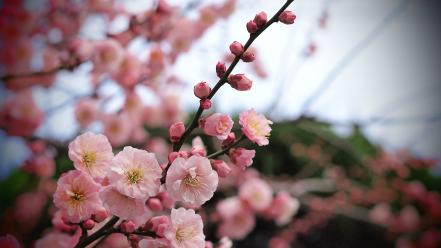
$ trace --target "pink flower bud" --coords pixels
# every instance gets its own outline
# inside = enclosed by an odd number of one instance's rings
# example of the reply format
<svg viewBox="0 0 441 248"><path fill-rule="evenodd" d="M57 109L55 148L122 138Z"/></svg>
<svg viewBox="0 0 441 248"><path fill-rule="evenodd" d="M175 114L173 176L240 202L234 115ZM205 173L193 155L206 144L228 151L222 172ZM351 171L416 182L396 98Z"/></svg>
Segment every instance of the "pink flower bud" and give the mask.
<svg viewBox="0 0 441 248"><path fill-rule="evenodd" d="M258 27L256 23L252 20L250 20L246 25L246 27L249 33L253 33L257 31L258 29Z"/></svg>
<svg viewBox="0 0 441 248"><path fill-rule="evenodd" d="M95 223L92 219L88 219L86 220L82 223L82 227L87 230L91 230L95 225Z"/></svg>
<svg viewBox="0 0 441 248"><path fill-rule="evenodd" d="M229 133L226 139L222 142L222 146L225 147L233 143L234 141L235 143L236 137L234 132L230 132L232 133Z"/></svg>
<svg viewBox="0 0 441 248"><path fill-rule="evenodd" d="M242 54L244 50L244 48L242 44L236 41L232 42L234 43L231 43L230 47L229 47L232 54L236 55L237 56Z"/></svg>
<svg viewBox="0 0 441 248"><path fill-rule="evenodd" d="M152 217L147 223L147 225L148 229L154 231L159 236L163 236L164 234L165 229L168 227L169 223L169 218L166 216L155 216L157 217Z"/></svg>
<svg viewBox="0 0 441 248"><path fill-rule="evenodd" d="M207 99L204 99L200 100L200 104L202 108L202 109L207 110L205 109L210 109L212 105L212 104L211 100L206 98Z"/></svg>
<svg viewBox="0 0 441 248"><path fill-rule="evenodd" d="M195 96L201 99L203 99L207 97L210 94L211 90L211 89L206 82L200 82L194 86L194 92Z"/></svg>
<svg viewBox="0 0 441 248"><path fill-rule="evenodd" d="M136 227L134 222L132 221L123 221L120 226L122 232L128 234L133 233L135 231Z"/></svg>
<svg viewBox="0 0 441 248"><path fill-rule="evenodd" d="M216 171L220 177L226 177L231 173L231 169L226 162L225 162L221 160L212 160L211 162L212 166Z"/></svg>
<svg viewBox="0 0 441 248"><path fill-rule="evenodd" d="M218 62L216 66L216 73L218 77L222 77L225 73L226 72L226 68L225 63L219 62Z"/></svg>
<svg viewBox="0 0 441 248"><path fill-rule="evenodd" d="M161 211L162 211L163 207L161 202L160 199L156 198L149 198L147 201L147 205L151 210L156 212Z"/></svg>
<svg viewBox="0 0 441 248"><path fill-rule="evenodd" d="M262 28L267 22L267 14L265 12L261 12L259 13L255 16L254 21L257 25L258 28Z"/></svg>
<svg viewBox="0 0 441 248"><path fill-rule="evenodd" d="M159 192L157 196L161 201L162 204L164 208L169 209L174 207L175 201L167 192Z"/></svg>
<svg viewBox="0 0 441 248"><path fill-rule="evenodd" d="M255 155L255 150L249 150L242 148L238 148L236 149L232 149L230 152L230 158L233 163L237 166L243 170L245 170L247 166L248 168L253 162L252 158L253 159Z"/></svg>
<svg viewBox="0 0 441 248"><path fill-rule="evenodd" d="M212 242L208 241L205 241L205 245L204 248L213 248L213 246Z"/></svg>
<svg viewBox="0 0 441 248"><path fill-rule="evenodd" d="M243 74L233 74L235 75L231 75L228 77L228 81L231 86L237 90L241 91L245 91L249 90L252 86L252 81L249 79Z"/></svg>
<svg viewBox="0 0 441 248"><path fill-rule="evenodd" d="M245 51L247 52L244 52L241 58L244 62L251 62L255 60L255 56L253 52L249 51Z"/></svg>
<svg viewBox="0 0 441 248"><path fill-rule="evenodd" d="M185 131L185 127L183 123L184 122L176 122L170 126L169 133L170 138L171 142L175 142L179 141L179 140Z"/></svg>
<svg viewBox="0 0 441 248"><path fill-rule="evenodd" d="M172 163L175 159L179 157L179 153L177 152L171 152L170 154L169 152L168 159L169 163Z"/></svg>
<svg viewBox="0 0 441 248"><path fill-rule="evenodd" d="M203 130L205 134L212 136L216 136L217 138L221 140L225 140L230 132L232 128L234 123L230 116L227 114L214 113L205 119L204 123L202 127Z"/></svg>
<svg viewBox="0 0 441 248"><path fill-rule="evenodd" d="M281 22L285 24L293 24L296 18L296 15L291 11L284 11L279 15L278 20Z"/></svg>

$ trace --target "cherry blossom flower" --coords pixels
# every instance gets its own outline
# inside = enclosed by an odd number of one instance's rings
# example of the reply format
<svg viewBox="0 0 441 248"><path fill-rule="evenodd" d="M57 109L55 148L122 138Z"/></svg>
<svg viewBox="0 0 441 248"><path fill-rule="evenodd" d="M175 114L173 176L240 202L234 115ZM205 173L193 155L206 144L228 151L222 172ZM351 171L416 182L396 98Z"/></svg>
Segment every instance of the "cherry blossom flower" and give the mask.
<svg viewBox="0 0 441 248"><path fill-rule="evenodd" d="M259 145L259 146L268 145L269 141L268 138L270 134L271 129L270 124L273 123L262 115L257 113L254 109L250 109L239 114L239 123L242 127L242 130L248 139Z"/></svg>
<svg viewBox="0 0 441 248"><path fill-rule="evenodd" d="M145 214L148 210L145 205L144 201L121 194L119 191L111 186L108 186L100 192L100 196L103 202L104 206L110 214L115 215L123 219L129 220L130 219L134 219Z"/></svg>
<svg viewBox="0 0 441 248"><path fill-rule="evenodd" d="M76 169L87 173L91 176L95 178L103 178L106 174L113 156L112 148L108 140L105 135L99 134L95 134L91 132L87 132L74 139L68 146L69 150L68 153L69 157L73 162Z"/></svg>
<svg viewBox="0 0 441 248"><path fill-rule="evenodd" d="M248 203L251 208L257 211L263 210L271 204L272 200L272 190L270 186L266 182L261 179L257 178L251 178L242 184L239 189L239 195L241 199Z"/></svg>
<svg viewBox="0 0 441 248"><path fill-rule="evenodd" d="M149 197L155 196L158 193L160 184L160 179L162 175L162 171L153 153L127 146L113 158L108 175L107 176L111 185L112 185L121 193L129 197L146 200Z"/></svg>
<svg viewBox="0 0 441 248"><path fill-rule="evenodd" d="M208 135L214 136L221 140L225 140L228 136L232 128L234 123L230 116L226 114L215 113L206 118L201 122L204 132Z"/></svg>
<svg viewBox="0 0 441 248"><path fill-rule="evenodd" d="M104 124L104 133L109 139L109 140L113 146L120 146L127 142L131 136L132 128L132 124L131 120L129 116L125 111L121 113L116 115L108 115L104 116L103 120Z"/></svg>
<svg viewBox="0 0 441 248"><path fill-rule="evenodd" d="M216 207L217 211L222 219L222 221L218 228L218 236L223 237L225 236L230 238L239 240L244 238L247 234L251 232L255 225L255 220L254 215L250 209L237 197L231 197L223 200L218 203Z"/></svg>
<svg viewBox="0 0 441 248"><path fill-rule="evenodd" d="M241 169L244 170L248 167L252 165L254 156L255 156L255 150L249 150L242 148L237 148L235 149L231 149L230 154L230 158L233 163L234 164Z"/></svg>
<svg viewBox="0 0 441 248"><path fill-rule="evenodd" d="M166 178L166 184L167 192L175 199L191 207L198 207L200 206L211 198L218 185L218 175L212 168L210 162L207 158L195 155L186 160L186 159L180 157L176 158L170 166Z"/></svg>
<svg viewBox="0 0 441 248"><path fill-rule="evenodd" d="M98 118L97 106L95 101L90 99L85 99L77 102L75 108L75 115L80 127L86 127L93 122Z"/></svg>
<svg viewBox="0 0 441 248"><path fill-rule="evenodd" d="M205 236L203 233L203 225L202 218L191 209L187 210L183 208L178 209L172 209L171 214L171 220L169 228L165 231L165 236L171 243L172 247L177 248L205 248Z"/></svg>
<svg viewBox="0 0 441 248"><path fill-rule="evenodd" d="M97 192L100 190L100 185L93 181L93 179L85 173L77 170L72 170L61 176L57 183L57 188L54 197L54 203L61 211L66 220L74 223L78 223L89 218L97 211L101 208L102 203Z"/></svg>

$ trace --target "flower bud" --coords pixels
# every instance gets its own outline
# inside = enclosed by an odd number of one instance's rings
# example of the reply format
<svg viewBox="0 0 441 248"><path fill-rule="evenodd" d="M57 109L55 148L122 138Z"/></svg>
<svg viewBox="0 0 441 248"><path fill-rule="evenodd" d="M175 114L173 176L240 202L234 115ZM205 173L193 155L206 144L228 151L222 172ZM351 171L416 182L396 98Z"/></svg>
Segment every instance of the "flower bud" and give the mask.
<svg viewBox="0 0 441 248"><path fill-rule="evenodd" d="M156 212L161 211L162 211L163 207L161 202L160 199L156 198L152 197L154 198L149 198L147 201L147 205L151 210Z"/></svg>
<svg viewBox="0 0 441 248"><path fill-rule="evenodd" d="M261 12L259 13L255 16L254 21L257 25L258 28L262 28L267 22L267 14L265 12Z"/></svg>
<svg viewBox="0 0 441 248"><path fill-rule="evenodd" d="M253 159L255 155L255 150L249 150L242 148L238 148L236 149L232 149L230 152L230 158L233 163L237 166L243 170L244 170L248 167L253 163Z"/></svg>
<svg viewBox="0 0 441 248"><path fill-rule="evenodd" d="M252 86L252 81L242 74L233 74L235 75L231 75L228 77L228 81L231 86L237 90L241 91L245 91L249 90Z"/></svg>
<svg viewBox="0 0 441 248"><path fill-rule="evenodd" d="M218 77L222 77L225 73L226 72L226 68L225 63L221 62L218 62L216 66L216 73Z"/></svg>
<svg viewBox="0 0 441 248"><path fill-rule="evenodd" d="M107 210L104 208L103 208L99 210L93 215L93 220L98 223L102 222L103 221L109 216Z"/></svg>
<svg viewBox="0 0 441 248"><path fill-rule="evenodd" d="M207 110L205 109L210 109L212 105L212 103L210 99L207 98L205 99L200 100L200 104L202 108L202 109Z"/></svg>
<svg viewBox="0 0 441 248"><path fill-rule="evenodd" d="M206 82L200 82L194 86L194 92L195 96L201 99L203 99L207 97L210 94L211 90L211 89Z"/></svg>
<svg viewBox="0 0 441 248"><path fill-rule="evenodd" d="M244 62L251 62L255 60L255 56L253 52L249 51L245 51L247 52L244 52L241 58Z"/></svg>
<svg viewBox="0 0 441 248"><path fill-rule="evenodd" d="M242 54L244 50L244 48L242 44L236 41L232 42L229 48L232 54L236 55L237 56Z"/></svg>
<svg viewBox="0 0 441 248"><path fill-rule="evenodd" d="M184 122L176 122L170 126L169 133L170 138L171 142L175 142L179 141L179 140L185 131L185 127L183 123Z"/></svg>
<svg viewBox="0 0 441 248"><path fill-rule="evenodd" d="M218 173L219 177L223 177L222 178L226 177L231 173L231 169L226 162L225 162L221 160L211 160L211 163L214 170Z"/></svg>
<svg viewBox="0 0 441 248"><path fill-rule="evenodd" d="M159 236L163 236L164 234L165 229L169 224L169 218L166 216L155 216L157 217L152 217L147 223L147 225L148 229L154 231Z"/></svg>
<svg viewBox="0 0 441 248"><path fill-rule="evenodd" d="M296 18L296 15L291 11L284 11L279 15L278 20L281 22L285 24L293 24Z"/></svg>
<svg viewBox="0 0 441 248"><path fill-rule="evenodd" d="M120 226L122 232L128 234L133 233L135 231L136 227L134 222L132 221L123 221Z"/></svg>
<svg viewBox="0 0 441 248"><path fill-rule="evenodd" d="M162 204L164 208L169 209L174 207L175 201L166 191L158 193L157 197L160 199Z"/></svg>
<svg viewBox="0 0 441 248"><path fill-rule="evenodd" d="M256 32L258 29L257 24L252 20L250 20L246 25L247 30L250 34Z"/></svg>
<svg viewBox="0 0 441 248"><path fill-rule="evenodd" d="M168 159L169 163L173 163L174 160L179 157L179 153L177 152L171 152L170 154L169 152Z"/></svg>
<svg viewBox="0 0 441 248"><path fill-rule="evenodd" d="M222 147L225 147L233 143L234 141L235 143L236 137L234 132L230 132L232 133L229 133L227 137L222 143Z"/></svg>
<svg viewBox="0 0 441 248"><path fill-rule="evenodd" d="M95 225L95 223L92 219L88 219L86 220L82 223L82 227L87 230L91 230Z"/></svg>

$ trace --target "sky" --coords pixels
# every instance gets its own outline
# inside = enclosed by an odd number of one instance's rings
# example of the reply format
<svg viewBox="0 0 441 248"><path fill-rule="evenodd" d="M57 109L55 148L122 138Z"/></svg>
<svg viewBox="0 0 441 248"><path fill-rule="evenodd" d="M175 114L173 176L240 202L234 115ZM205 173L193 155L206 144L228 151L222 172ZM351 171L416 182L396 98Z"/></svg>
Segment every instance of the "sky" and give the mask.
<svg viewBox="0 0 441 248"><path fill-rule="evenodd" d="M257 39L254 46L258 49L258 56L268 73L268 77L264 79L254 76L247 66L240 64L234 72L246 72L254 82L252 90L247 92L239 92L224 86L214 98L216 109L221 112L234 113L251 108L267 113L273 120L293 120L304 114L333 123L336 131L344 135L351 122L360 123L364 132L375 142L391 150L408 148L417 155L441 159L441 89L441 57L440 51L441 37L438 30L441 25L441 4L435 0L296 0L290 8L297 14L296 24L290 26L279 24L273 25ZM216 62L224 56L230 43L235 40L245 42L248 37L244 24L258 12L264 10L271 16L283 4L284 0L238 0L240 6L229 20L219 22L196 43L190 52L179 58L174 70L188 86L183 91L183 105L190 110L196 109L197 103L192 92L192 86L199 81L206 81L214 85L215 78L213 73ZM63 102L73 92L78 95L86 94L90 89L86 72L90 69L85 65L80 70L57 77L57 91L37 90L36 94L40 105L49 108ZM41 135L52 136L67 140L74 132L75 128L72 106L67 106L51 116L49 121L38 131ZM87 26L83 31L83 36L99 36L104 24L99 17L91 17ZM152 1L130 0L125 3L130 11L139 11L152 5ZM330 17L326 29L318 29L317 22L325 9ZM313 57L305 57L305 50L313 41L317 48ZM104 90L111 92L121 90L110 83ZM187 4L191 0L170 0L169 2L181 5ZM143 52L144 44L133 44L133 50ZM122 104L123 98L115 99L115 105ZM202 4L217 2L213 0L202 0ZM61 129L59 122L66 123ZM441 174L441 163L437 169ZM189 16L196 14L190 11Z"/></svg>

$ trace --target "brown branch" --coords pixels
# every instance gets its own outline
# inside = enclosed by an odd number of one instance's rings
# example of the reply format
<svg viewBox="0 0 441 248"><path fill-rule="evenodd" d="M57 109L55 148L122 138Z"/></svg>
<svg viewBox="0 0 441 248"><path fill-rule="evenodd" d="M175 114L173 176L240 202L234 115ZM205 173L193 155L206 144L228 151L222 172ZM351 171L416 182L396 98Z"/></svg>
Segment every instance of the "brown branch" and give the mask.
<svg viewBox="0 0 441 248"><path fill-rule="evenodd" d="M246 138L243 134L241 137L234 142L229 145L223 149L209 155L206 157L209 159L215 158L222 155L226 153L232 148L236 146L242 141L246 139Z"/></svg>

